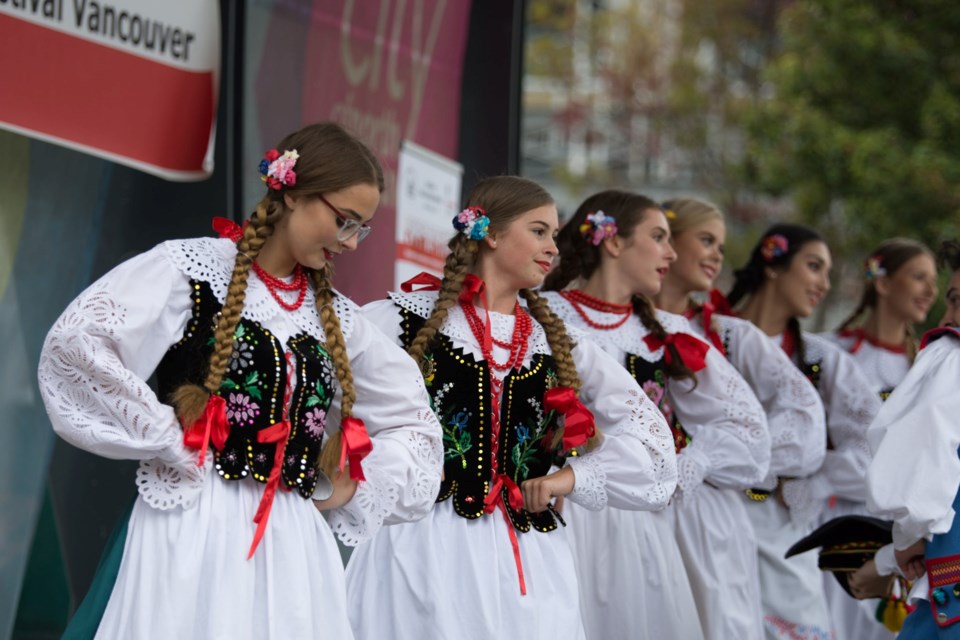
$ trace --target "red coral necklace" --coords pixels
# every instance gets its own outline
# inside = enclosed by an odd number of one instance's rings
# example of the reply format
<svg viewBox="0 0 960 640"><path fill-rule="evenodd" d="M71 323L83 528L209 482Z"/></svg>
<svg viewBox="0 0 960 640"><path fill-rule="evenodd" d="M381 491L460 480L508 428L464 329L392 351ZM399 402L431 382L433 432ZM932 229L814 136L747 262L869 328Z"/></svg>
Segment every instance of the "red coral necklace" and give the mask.
<svg viewBox="0 0 960 640"><path fill-rule="evenodd" d="M633 312L633 308L631 304L622 305L608 302L587 294L579 290L566 290L559 292L573 307L580 317L592 328L603 330L611 330L622 326L630 317ZM622 314L622 318L611 323L603 323L595 321L589 317L584 307L600 312L612 314Z"/></svg>
<svg viewBox="0 0 960 640"><path fill-rule="evenodd" d="M289 283L266 272L255 260L252 264L252 269L267 288L271 295L281 307L289 311L295 311L301 306L305 298L307 290L307 276L301 265L297 264L294 269L294 279ZM292 292L299 291L297 299L292 303L286 302L280 295L280 291Z"/></svg>

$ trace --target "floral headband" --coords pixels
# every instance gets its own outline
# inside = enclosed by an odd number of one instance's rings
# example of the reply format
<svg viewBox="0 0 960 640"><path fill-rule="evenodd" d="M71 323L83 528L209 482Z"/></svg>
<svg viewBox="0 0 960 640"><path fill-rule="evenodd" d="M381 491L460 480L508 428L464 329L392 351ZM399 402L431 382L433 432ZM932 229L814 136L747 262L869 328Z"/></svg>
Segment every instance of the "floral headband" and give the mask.
<svg viewBox="0 0 960 640"><path fill-rule="evenodd" d="M882 257L874 255L867 259L864 264L865 276L868 281L872 281L876 279L887 275L886 269L882 267Z"/></svg>
<svg viewBox="0 0 960 640"><path fill-rule="evenodd" d="M275 149L270 149L265 154L259 165L259 171L261 175L261 180L265 182L270 189L280 190L285 186L294 186L296 182L296 175L293 169L299 157L297 150L285 150L282 155Z"/></svg>
<svg viewBox="0 0 960 640"><path fill-rule="evenodd" d="M771 262L775 259L786 254L789 248L789 244L787 238L779 234L774 234L763 239L760 246L760 254L766 262Z"/></svg>
<svg viewBox="0 0 960 640"><path fill-rule="evenodd" d="M617 229L616 220L612 217L605 214L601 209L595 212L587 215L585 222L580 225L579 230L582 236L590 243L597 247L605 238L614 237L617 233Z"/></svg>
<svg viewBox="0 0 960 640"><path fill-rule="evenodd" d="M475 207L467 207L454 217L452 221L454 228L468 237L469 239L478 241L487 236L490 221L483 208L474 206Z"/></svg>

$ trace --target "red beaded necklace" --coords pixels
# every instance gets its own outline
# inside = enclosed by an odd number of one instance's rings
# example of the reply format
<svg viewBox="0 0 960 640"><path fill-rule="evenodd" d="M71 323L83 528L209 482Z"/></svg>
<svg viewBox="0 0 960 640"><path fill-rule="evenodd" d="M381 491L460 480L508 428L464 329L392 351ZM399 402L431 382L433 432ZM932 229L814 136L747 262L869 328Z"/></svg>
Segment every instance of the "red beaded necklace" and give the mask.
<svg viewBox="0 0 960 640"><path fill-rule="evenodd" d="M566 290L559 292L573 307L580 317L592 328L604 330L611 330L622 326L630 317L633 312L633 306L629 304L624 305L611 303L589 295L579 290ZM583 307L587 307L596 311L613 314L622 314L623 318L611 323L603 323L592 320Z"/></svg>
<svg viewBox="0 0 960 640"><path fill-rule="evenodd" d="M266 272L255 260L252 264L253 270L279 305L289 311L295 311L301 306L305 298L307 290L307 276L301 265L297 264L294 269L294 279L289 283ZM299 291L297 299L292 303L288 303L280 296L279 291Z"/></svg>
<svg viewBox="0 0 960 640"><path fill-rule="evenodd" d="M460 301L460 304L473 334L480 345L483 356L492 368L501 371L506 371L522 362L527 346L528 338L532 331L532 322L529 316L517 302L515 308L516 321L511 342L509 343L493 339L493 343L506 349L510 349L510 354L504 365L495 361L492 354L492 349L485 348L483 339L484 333L484 326L473 304Z"/></svg>

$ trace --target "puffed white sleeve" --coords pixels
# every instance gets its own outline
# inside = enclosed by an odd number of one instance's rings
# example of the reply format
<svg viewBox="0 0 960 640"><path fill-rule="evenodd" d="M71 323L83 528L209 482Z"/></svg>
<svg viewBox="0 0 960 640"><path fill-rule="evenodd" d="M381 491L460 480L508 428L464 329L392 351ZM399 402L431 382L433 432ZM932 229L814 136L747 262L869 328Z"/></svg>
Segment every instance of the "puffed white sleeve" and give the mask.
<svg viewBox="0 0 960 640"><path fill-rule="evenodd" d="M866 500L865 475L871 456L866 437L867 428L881 406L881 401L863 372L850 355L825 340L820 339L825 345L819 389L826 414L828 436L832 447L826 451L824 462L819 471L811 476L785 482L783 492L784 500L791 509L791 514L797 522L808 522L818 514L829 497L834 496L861 503Z"/></svg>
<svg viewBox="0 0 960 640"><path fill-rule="evenodd" d="M430 511L438 495L443 461L441 428L429 403L429 398L419 370L407 353L369 321L358 314L347 345L356 393L353 415L364 421L373 444L372 450L361 462L366 480L360 483L354 496L347 504L326 514L332 529L344 544L354 546L371 538L381 525L419 520ZM334 422L339 422L339 393L331 414Z"/></svg>
<svg viewBox="0 0 960 640"><path fill-rule="evenodd" d="M209 457L204 468L197 468L197 454L183 445L181 428L172 407L161 402L146 381L171 345L181 338L191 313L190 281L175 268L161 246L124 262L95 282L69 305L50 330L43 345L38 368L39 387L53 428L64 440L80 448L108 458L142 460L137 479L139 494L154 508L190 507L195 501L211 463Z"/></svg>
<svg viewBox="0 0 960 640"><path fill-rule="evenodd" d="M741 321L736 326L735 345L728 356L730 361L751 387L765 411L771 439L771 457L768 484L778 476L801 477L815 473L822 465L826 451L826 425L824 408L817 390L782 350L752 323Z"/></svg>
<svg viewBox="0 0 960 640"><path fill-rule="evenodd" d="M867 507L879 516L894 520L893 538L896 548L902 549L917 541L950 530L955 515L952 505L960 484L960 419L960 396L956 389L960 373L960 340L944 336L923 350L912 368L883 405L869 429L868 438L875 453L866 473Z"/></svg>
<svg viewBox="0 0 960 640"><path fill-rule="evenodd" d="M711 346L706 355L706 367L696 373L696 380L670 380L667 389L670 402L685 431L690 435L691 441L678 455L679 485L684 494L692 492L705 480L721 488L745 489L760 483L767 474L770 461L770 437L763 408L746 382L720 352Z"/></svg>
<svg viewBox="0 0 960 640"><path fill-rule="evenodd" d="M626 370L618 362L589 340L582 338L572 352L576 368L582 382L579 398L593 412L597 428L603 435L600 445L588 453L567 459L567 463L575 472L575 488L568 498L587 509L598 510L606 506L635 510L656 510L666 506L676 487L677 470L672 435L662 414Z"/></svg>

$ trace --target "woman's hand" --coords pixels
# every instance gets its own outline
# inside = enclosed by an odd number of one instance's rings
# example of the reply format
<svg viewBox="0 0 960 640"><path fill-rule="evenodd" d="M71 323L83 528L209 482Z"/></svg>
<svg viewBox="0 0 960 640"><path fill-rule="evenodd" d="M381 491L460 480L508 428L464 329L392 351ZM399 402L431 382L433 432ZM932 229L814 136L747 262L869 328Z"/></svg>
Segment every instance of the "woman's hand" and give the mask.
<svg viewBox="0 0 960 640"><path fill-rule="evenodd" d="M895 558L900 569L905 578L912 581L917 579L922 576L925 572L924 554L926 541L921 539L905 549L901 550L894 550Z"/></svg>
<svg viewBox="0 0 960 640"><path fill-rule="evenodd" d="M892 576L881 576L877 571L875 560L870 559L848 577L848 585L853 595L858 599L885 597L889 594L893 583L896 578Z"/></svg>
<svg viewBox="0 0 960 640"><path fill-rule="evenodd" d="M350 465L346 464L342 473L335 474L332 480L333 492L331 496L324 500L313 500L314 506L320 511L335 509L343 506L349 502L353 497L357 489L358 483L350 477L349 466Z"/></svg>
<svg viewBox="0 0 960 640"><path fill-rule="evenodd" d="M558 471L544 476L527 480L522 483L521 488L524 498L524 508L531 513L543 512L554 499L567 495L573 491L575 484L575 475L571 467L566 466Z"/></svg>

